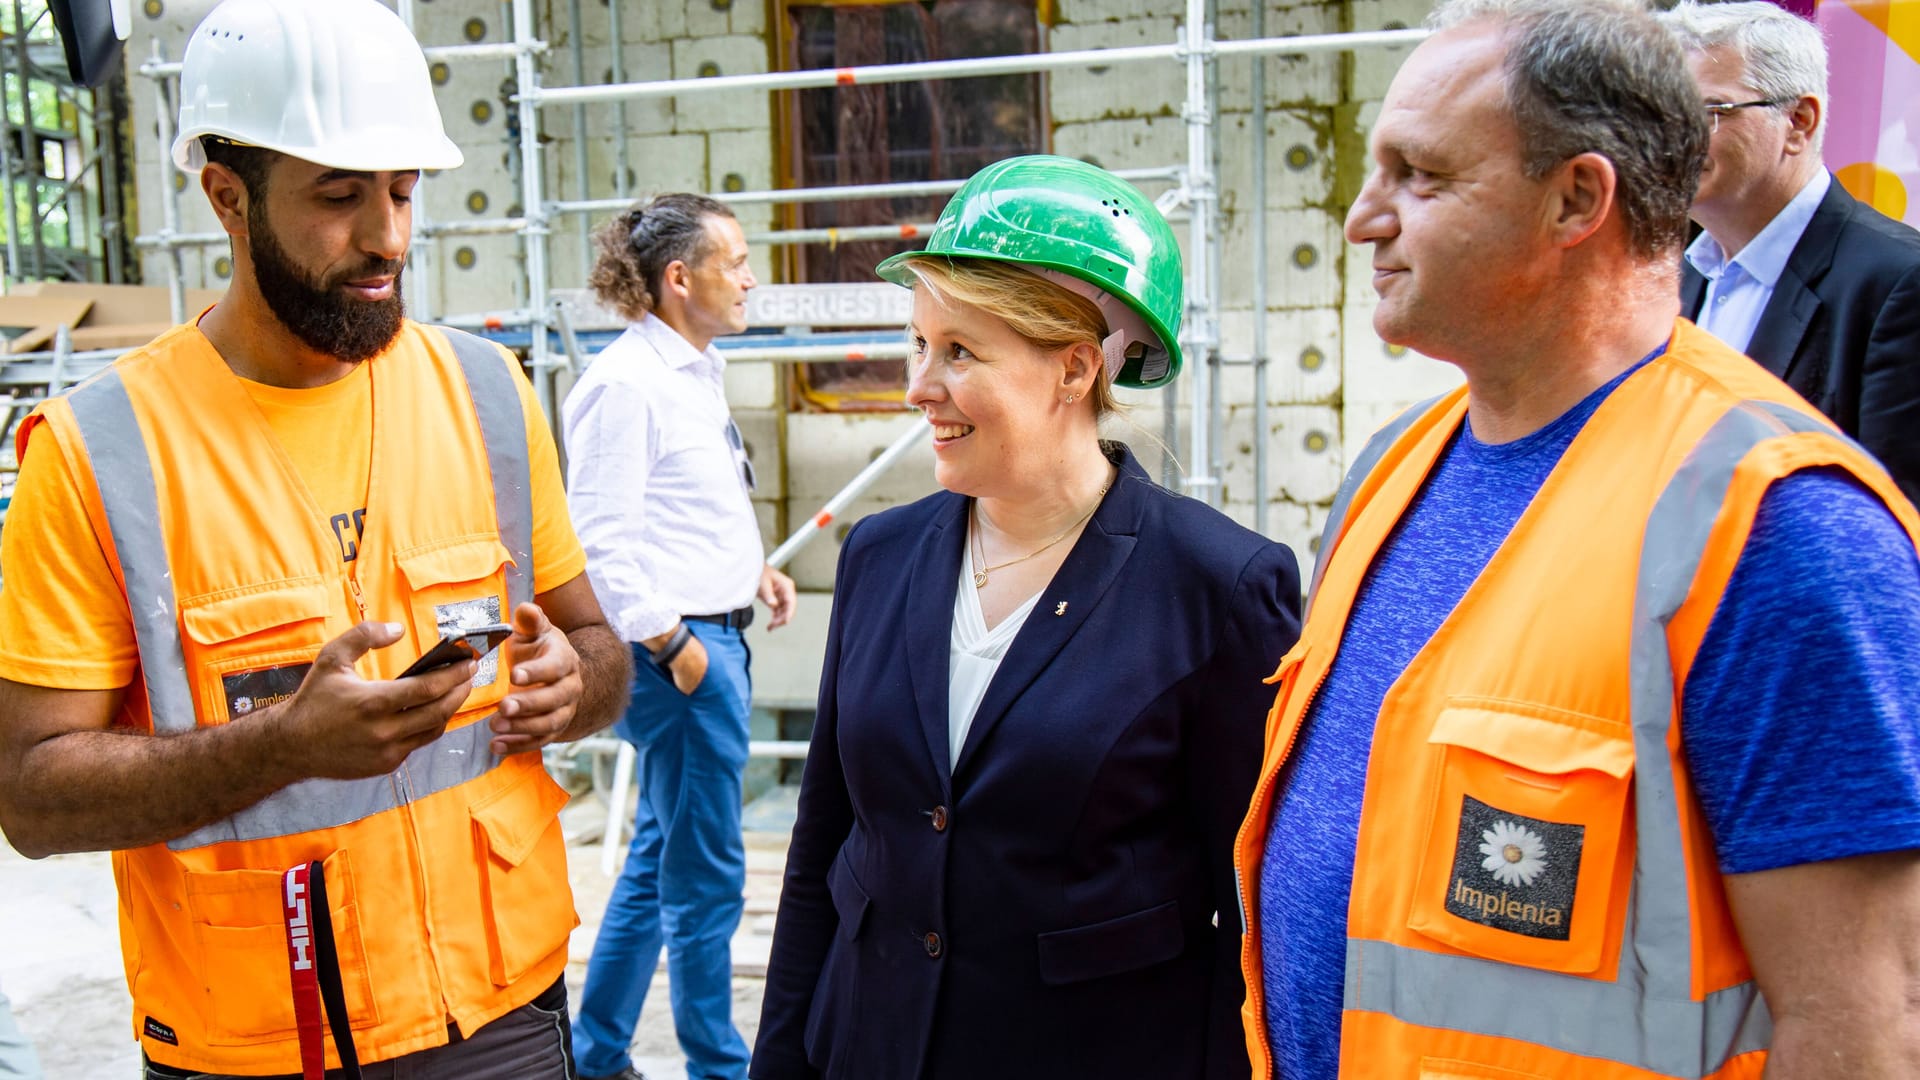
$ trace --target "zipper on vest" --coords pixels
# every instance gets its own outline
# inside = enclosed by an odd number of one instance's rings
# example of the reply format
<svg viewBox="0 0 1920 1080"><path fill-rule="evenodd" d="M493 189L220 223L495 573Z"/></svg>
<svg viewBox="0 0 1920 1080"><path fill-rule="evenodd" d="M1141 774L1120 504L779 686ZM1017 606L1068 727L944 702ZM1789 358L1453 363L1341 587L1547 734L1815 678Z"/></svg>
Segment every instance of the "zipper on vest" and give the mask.
<svg viewBox="0 0 1920 1080"><path fill-rule="evenodd" d="M356 575L349 573L346 578L350 594L358 613L358 621L365 621L367 616L367 610L362 590Z"/></svg>
<svg viewBox="0 0 1920 1080"><path fill-rule="evenodd" d="M1283 771L1319 691L1329 675L1333 666L1330 661L1307 695L1300 712L1300 722L1295 725L1274 769L1263 778L1250 805L1258 806L1263 804ZM1248 989L1249 1001L1254 1004L1255 1017L1262 1042L1267 1044L1266 1003L1264 999L1263 972L1253 970L1247 950L1243 949L1241 960L1242 974ZM1252 904L1249 884L1236 868L1236 887L1239 893L1244 933L1252 933L1251 920L1247 914L1257 908ZM1272 1047L1268 1043L1267 1054L1271 1072L1273 1054ZM1272 827L1272 816L1269 812L1268 833ZM1267 838L1261 837L1263 851ZM1262 989L1257 993L1253 990L1257 985Z"/></svg>

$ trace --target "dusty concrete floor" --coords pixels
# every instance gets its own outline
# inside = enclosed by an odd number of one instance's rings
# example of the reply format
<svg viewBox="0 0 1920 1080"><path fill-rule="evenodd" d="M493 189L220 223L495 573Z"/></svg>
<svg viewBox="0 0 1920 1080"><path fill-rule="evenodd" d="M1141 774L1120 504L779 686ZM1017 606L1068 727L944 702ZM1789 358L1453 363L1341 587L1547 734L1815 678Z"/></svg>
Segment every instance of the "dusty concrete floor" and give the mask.
<svg viewBox="0 0 1920 1080"><path fill-rule="evenodd" d="M117 910L109 856L97 852L29 861L0 841L0 989L11 999L17 1020L36 1045L47 1080L138 1080L140 1055L131 1033L131 1007L120 959ZM756 1029L765 967L787 842L784 825L791 820L791 789L780 789L749 810L747 907L735 944L734 1017L750 1046ZM594 796L582 796L561 815L570 842L571 876L582 924L573 934L567 980L575 1001L612 880L601 872L603 806ZM633 1046L635 1061L651 1080L685 1080L684 1065L673 1034L664 964L655 979Z"/></svg>

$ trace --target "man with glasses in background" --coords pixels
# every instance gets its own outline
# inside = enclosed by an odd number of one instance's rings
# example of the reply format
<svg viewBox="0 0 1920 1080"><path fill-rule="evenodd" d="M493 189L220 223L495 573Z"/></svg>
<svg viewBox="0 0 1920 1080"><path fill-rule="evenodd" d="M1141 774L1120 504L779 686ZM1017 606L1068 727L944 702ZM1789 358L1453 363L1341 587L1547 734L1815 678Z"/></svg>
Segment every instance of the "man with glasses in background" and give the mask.
<svg viewBox="0 0 1920 1080"><path fill-rule="evenodd" d="M1920 233L1852 198L1824 167L1820 152L1826 126L1828 56L1818 28L1765 0L1710 5L1687 1L1661 17L1685 49L1713 126L1709 157L1690 216L1705 230L1686 251L1682 296L1683 314L1779 376L1880 459L1909 498L1920 499Z"/></svg>
<svg viewBox="0 0 1920 1080"><path fill-rule="evenodd" d="M639 1080L627 1052L664 942L667 948L673 1014L689 1078L744 1080L749 1050L732 1022L730 942L742 914L745 868L741 815L750 705L749 654L742 636L756 596L770 607L772 629L788 622L796 602L793 580L767 565L750 495L754 473L724 397L724 360L711 341L746 329L746 293L756 285L742 228L726 206L698 194L666 194L618 216L596 234L599 256L589 281L600 301L631 323L625 333L600 352L565 400L563 419L569 461L569 506L589 559L589 576L614 628L632 646L636 670L630 705L615 730L638 751L639 799L628 856L601 923L574 1027L576 1057L583 1079Z"/></svg>

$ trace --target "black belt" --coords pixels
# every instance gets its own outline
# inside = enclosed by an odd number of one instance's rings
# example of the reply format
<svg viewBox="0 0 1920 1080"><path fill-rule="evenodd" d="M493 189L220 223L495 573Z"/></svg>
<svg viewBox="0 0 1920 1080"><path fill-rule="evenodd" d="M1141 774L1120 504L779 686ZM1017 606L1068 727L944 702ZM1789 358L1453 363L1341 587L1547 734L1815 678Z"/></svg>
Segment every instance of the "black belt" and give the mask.
<svg viewBox="0 0 1920 1080"><path fill-rule="evenodd" d="M706 614L682 615L683 620L713 624L738 630L742 630L751 625L754 617L754 607L750 604L733 611L721 614Z"/></svg>

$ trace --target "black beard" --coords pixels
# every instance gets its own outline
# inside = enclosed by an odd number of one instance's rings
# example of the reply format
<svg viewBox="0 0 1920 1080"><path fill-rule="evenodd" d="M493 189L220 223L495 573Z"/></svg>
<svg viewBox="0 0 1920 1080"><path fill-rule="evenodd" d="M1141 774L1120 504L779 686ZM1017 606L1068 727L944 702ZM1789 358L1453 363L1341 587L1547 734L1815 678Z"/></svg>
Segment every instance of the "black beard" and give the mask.
<svg viewBox="0 0 1920 1080"><path fill-rule="evenodd" d="M361 267L336 274L331 280L311 280L287 255L264 216L257 211L249 214L249 244L255 281L265 301L278 320L307 347L351 364L369 359L386 349L400 333L404 317L400 272L405 264L399 260L371 260ZM393 294L380 301L363 301L347 295L341 288L346 281L393 274Z"/></svg>

